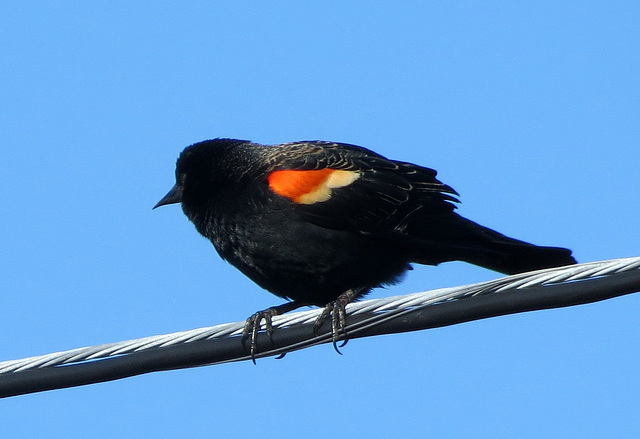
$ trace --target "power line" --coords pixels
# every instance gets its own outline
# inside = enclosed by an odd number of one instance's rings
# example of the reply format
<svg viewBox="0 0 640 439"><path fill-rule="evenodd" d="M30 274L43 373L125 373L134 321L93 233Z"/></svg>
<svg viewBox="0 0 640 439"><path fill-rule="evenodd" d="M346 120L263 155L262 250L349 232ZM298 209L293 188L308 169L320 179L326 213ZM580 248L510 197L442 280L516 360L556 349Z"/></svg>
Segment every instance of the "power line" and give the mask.
<svg viewBox="0 0 640 439"><path fill-rule="evenodd" d="M476 284L359 302L347 305L347 329L348 339L433 328L485 318L521 312L590 303L640 291L640 257L636 257L560 267L515 275ZM17 360L0 362L0 397L4 397L113 380L151 372L246 360L250 358L240 342L240 335L245 322L237 322L163 335L76 349ZM258 358L277 355L331 341L331 332L326 329L317 335L312 334L314 323L321 309L274 316L273 325L276 330L271 341L265 333L260 333L257 340Z"/></svg>

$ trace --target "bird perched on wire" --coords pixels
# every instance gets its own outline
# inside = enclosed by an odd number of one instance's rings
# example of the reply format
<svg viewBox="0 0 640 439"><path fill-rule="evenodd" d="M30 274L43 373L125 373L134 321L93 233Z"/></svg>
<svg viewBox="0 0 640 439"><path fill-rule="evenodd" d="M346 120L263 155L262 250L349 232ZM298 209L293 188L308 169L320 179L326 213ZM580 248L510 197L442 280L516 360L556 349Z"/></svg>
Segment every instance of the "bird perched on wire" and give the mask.
<svg viewBox="0 0 640 439"><path fill-rule="evenodd" d="M455 214L456 191L436 178L435 170L409 163L388 159L370 150L354 145L322 141L305 141L274 145L263 145L242 140L220 138L194 144L186 148L177 159L175 185L155 206L178 203L200 233L210 240L220 255L263 288L291 302L256 313L247 320L242 339L251 338L251 357L255 357L257 332L263 319L271 336L271 316L309 305L326 307L316 323L316 331L330 316L334 345L342 335L345 325L345 306L376 287L396 282L412 263L435 265L448 261L463 261L503 273L509 274L576 263L569 249L554 247L542 247L513 239Z"/></svg>

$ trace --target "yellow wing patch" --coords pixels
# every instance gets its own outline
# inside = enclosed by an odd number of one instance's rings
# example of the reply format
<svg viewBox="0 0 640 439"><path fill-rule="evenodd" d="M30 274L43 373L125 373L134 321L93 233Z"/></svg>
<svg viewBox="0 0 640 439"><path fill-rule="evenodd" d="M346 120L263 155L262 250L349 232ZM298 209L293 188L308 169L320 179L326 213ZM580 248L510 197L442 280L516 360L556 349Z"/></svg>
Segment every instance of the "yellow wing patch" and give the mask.
<svg viewBox="0 0 640 439"><path fill-rule="evenodd" d="M281 170L272 172L267 178L268 183L271 190L278 194L286 197L297 203L304 204L311 204L319 202L327 201L331 196L332 189L348 186L356 180L360 175L357 171L352 171L329 169L321 169L319 170Z"/></svg>

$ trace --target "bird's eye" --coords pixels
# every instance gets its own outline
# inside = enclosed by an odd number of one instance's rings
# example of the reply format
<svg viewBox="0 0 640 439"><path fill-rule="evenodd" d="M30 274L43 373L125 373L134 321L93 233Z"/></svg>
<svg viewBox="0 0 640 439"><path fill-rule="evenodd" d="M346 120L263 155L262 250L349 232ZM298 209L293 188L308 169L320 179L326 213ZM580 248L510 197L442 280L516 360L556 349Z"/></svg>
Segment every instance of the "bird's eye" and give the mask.
<svg viewBox="0 0 640 439"><path fill-rule="evenodd" d="M183 187L186 179L186 173L182 173L177 176L177 182L178 186Z"/></svg>

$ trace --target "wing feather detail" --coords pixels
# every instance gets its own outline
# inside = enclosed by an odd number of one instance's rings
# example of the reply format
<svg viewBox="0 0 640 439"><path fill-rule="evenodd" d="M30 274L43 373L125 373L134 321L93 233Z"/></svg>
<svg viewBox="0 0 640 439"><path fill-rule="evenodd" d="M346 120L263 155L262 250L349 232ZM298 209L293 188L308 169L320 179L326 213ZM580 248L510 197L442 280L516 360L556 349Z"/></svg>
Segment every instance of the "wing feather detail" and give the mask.
<svg viewBox="0 0 640 439"><path fill-rule="evenodd" d="M423 221L432 216L436 217L453 211L457 202L455 190L439 181L435 170L404 162L393 161L369 150L353 145L314 141L285 144L274 148L268 182L271 190L292 200L299 215L306 220L325 227L356 230L367 233L403 231L416 217ZM298 174L285 174L292 171L299 171Z"/></svg>

